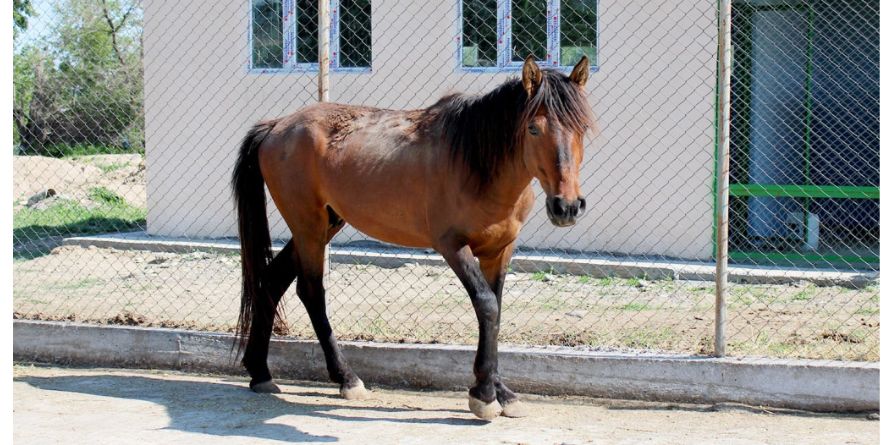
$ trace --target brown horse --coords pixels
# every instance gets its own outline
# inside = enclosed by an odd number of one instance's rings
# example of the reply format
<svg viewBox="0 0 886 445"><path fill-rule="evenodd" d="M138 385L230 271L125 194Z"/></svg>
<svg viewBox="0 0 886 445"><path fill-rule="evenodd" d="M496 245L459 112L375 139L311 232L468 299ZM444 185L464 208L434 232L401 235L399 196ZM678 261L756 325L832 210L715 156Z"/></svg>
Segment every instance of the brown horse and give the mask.
<svg viewBox="0 0 886 445"><path fill-rule="evenodd" d="M364 384L346 364L327 319L323 281L325 247L346 222L367 235L386 242L415 247L431 247L441 254L466 288L479 321L479 344L473 370L477 381L469 391L469 408L479 418L522 415L517 396L505 386L498 372L497 349L502 291L507 269L518 234L535 200L530 181L537 177L546 195L547 214L554 226L571 226L586 208L579 187L579 170L583 157L583 136L594 123L582 89L588 79L588 60L584 57L568 76L556 71L541 71L530 56L523 65L522 79L511 79L485 95L449 95L424 110L398 111L328 103L314 104L286 117L260 122L245 137L232 179L238 210L242 260L243 285L239 324L241 346L246 345L242 362L251 376L250 388L257 392L278 392L267 365L268 348L277 305L288 286L297 278L297 295L305 306L324 353L331 380L339 384L345 399L366 397ZM277 256L272 255L264 191L265 183L293 236Z"/></svg>

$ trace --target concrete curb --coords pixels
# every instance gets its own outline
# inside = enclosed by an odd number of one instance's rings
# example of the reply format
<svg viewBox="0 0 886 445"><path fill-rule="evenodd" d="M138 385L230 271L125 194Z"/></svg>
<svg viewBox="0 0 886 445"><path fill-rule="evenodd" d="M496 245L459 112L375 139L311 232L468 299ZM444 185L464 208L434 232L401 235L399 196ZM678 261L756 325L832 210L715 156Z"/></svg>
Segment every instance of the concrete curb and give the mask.
<svg viewBox="0 0 886 445"><path fill-rule="evenodd" d="M879 363L767 359L710 358L677 355L629 354L578 351L567 348L536 348L502 347L500 351L500 368L509 385L517 391L550 395L570 395L658 401L712 403L729 402L817 411L870 411L879 409ZM13 359L78 365L195 370L242 374L231 353L232 335L157 328L88 325L72 323L14 320ZM474 348L465 346L424 345L342 342L343 350L353 368L365 382L405 387L464 390L470 383ZM271 344L271 368L282 378L326 380L322 352L315 341L275 340Z"/></svg>
<svg viewBox="0 0 886 445"><path fill-rule="evenodd" d="M621 257L606 255L559 254L555 255L517 251L511 262L512 269L521 272L549 272L591 276L597 278L613 276L623 278L644 277L648 279L672 279L714 281L715 267L712 262L707 262ZM821 286L838 286L861 288L874 283L879 279L879 271L853 271L730 265L728 278L730 282L753 284L783 284L804 281ZM185 253L198 251L239 253L239 243L233 239L200 240L151 236L143 232L132 232L67 238L62 241L63 245ZM418 249L408 249L381 246L371 247L333 246L329 249L329 260L334 263L349 264L370 264L385 268L396 268L408 263L439 266L445 266L445 261L437 254ZM282 248L282 243L274 246L275 250Z"/></svg>

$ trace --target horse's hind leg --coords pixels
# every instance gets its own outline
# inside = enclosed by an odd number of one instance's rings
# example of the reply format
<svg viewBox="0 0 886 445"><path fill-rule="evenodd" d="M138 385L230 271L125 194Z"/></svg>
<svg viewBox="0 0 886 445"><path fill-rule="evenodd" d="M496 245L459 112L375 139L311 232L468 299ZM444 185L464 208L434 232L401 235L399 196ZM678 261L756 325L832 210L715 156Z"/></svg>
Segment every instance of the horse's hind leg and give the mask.
<svg viewBox="0 0 886 445"><path fill-rule="evenodd" d="M261 297L256 299L250 332L242 362L251 376L250 387L253 391L261 393L276 393L280 392L279 388L274 384L267 363L269 345L277 306L281 298L296 276L296 267L294 259L293 242L289 241L286 245L274 258L261 279L263 288L267 291L266 298Z"/></svg>
<svg viewBox="0 0 886 445"><path fill-rule="evenodd" d="M298 261L296 292L306 309L324 353L328 372L331 380L340 385L340 394L347 399L362 399L368 397L364 384L350 368L345 361L329 322L326 311L325 291L323 280L325 246L342 224L330 219L326 226L330 229L323 234L301 232L294 238Z"/></svg>

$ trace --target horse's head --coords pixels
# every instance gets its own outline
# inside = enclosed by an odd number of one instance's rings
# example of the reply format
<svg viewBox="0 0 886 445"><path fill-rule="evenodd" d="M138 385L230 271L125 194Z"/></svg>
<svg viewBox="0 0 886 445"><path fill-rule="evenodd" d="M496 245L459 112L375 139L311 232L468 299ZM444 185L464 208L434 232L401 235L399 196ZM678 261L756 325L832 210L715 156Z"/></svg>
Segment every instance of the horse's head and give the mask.
<svg viewBox="0 0 886 445"><path fill-rule="evenodd" d="M553 224L560 227L572 226L585 211L586 202L580 191L579 169L583 160L583 136L594 121L582 90L589 76L589 60L584 56L568 77L559 72L550 70L541 71L530 55L524 63L522 71L522 83L528 95L526 110L520 131L526 132L522 136L524 161L530 173L538 179L547 196L546 203L547 215Z"/></svg>

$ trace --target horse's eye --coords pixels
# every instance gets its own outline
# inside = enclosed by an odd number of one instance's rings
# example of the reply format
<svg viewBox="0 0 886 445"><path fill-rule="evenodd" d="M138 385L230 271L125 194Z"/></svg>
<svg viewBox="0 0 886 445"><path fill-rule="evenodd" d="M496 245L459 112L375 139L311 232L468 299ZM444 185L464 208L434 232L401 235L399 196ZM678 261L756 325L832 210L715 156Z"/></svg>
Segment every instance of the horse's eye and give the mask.
<svg viewBox="0 0 886 445"><path fill-rule="evenodd" d="M536 136L539 134L539 130L538 127L533 124L531 124L528 126L528 130L531 135Z"/></svg>

